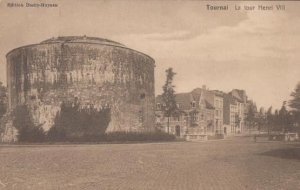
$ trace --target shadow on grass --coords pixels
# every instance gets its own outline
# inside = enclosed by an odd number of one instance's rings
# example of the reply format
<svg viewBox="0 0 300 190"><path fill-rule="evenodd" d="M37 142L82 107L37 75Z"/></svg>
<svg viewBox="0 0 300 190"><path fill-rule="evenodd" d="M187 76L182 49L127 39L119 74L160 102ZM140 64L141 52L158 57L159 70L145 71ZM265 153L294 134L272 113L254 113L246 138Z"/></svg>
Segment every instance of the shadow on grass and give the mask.
<svg viewBox="0 0 300 190"><path fill-rule="evenodd" d="M292 148L286 148L273 150L262 153L260 155L266 156L270 156L284 159L292 159L300 161L300 147L298 146L296 146Z"/></svg>

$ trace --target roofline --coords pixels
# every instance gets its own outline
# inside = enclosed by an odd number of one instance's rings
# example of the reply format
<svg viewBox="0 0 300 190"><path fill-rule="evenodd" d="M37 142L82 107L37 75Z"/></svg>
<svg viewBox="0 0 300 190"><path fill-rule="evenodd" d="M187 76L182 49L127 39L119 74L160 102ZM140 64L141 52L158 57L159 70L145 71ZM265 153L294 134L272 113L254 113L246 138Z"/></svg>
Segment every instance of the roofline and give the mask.
<svg viewBox="0 0 300 190"><path fill-rule="evenodd" d="M60 36L54 37L44 40L40 42L41 44L45 43L58 42L71 42L77 39L82 40L90 40L96 42L94 43L99 43L103 42L106 43L110 43L122 46L126 46L125 45L115 41L105 38L95 37L83 35L84 36Z"/></svg>
<svg viewBox="0 0 300 190"><path fill-rule="evenodd" d="M89 44L105 46L110 46L120 48L131 50L145 56L149 58L153 61L154 67L155 65L155 60L153 58L146 54L136 50L129 48L125 46L108 44L103 43L89 42L48 42L50 43L45 43L31 44L23 46L18 47L11 50L6 54L6 58L14 51L24 48L26 48L36 46L52 44L61 44L74 43L85 44Z"/></svg>

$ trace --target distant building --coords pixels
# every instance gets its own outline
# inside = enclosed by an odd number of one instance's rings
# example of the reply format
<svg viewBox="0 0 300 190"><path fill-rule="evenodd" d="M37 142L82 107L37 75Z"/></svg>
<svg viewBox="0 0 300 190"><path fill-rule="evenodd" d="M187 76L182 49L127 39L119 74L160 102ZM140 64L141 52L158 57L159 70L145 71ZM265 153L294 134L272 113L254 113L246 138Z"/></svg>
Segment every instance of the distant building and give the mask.
<svg viewBox="0 0 300 190"><path fill-rule="evenodd" d="M213 91L214 95L214 102L215 112L214 116L215 130L214 132L217 134L223 134L224 132L223 126L224 110L224 93L220 91L215 90Z"/></svg>
<svg viewBox="0 0 300 190"><path fill-rule="evenodd" d="M197 88L190 92L186 93L182 93L176 94L176 100L178 107L179 111L179 115L171 118L169 122L169 130L167 127L168 118L164 117L161 107L164 106L162 101L162 97L158 96L156 99L156 110L157 126L162 130L169 132L178 136L185 137L188 139L198 139L207 138L207 136L213 136L216 134L224 134L223 123L223 113L224 92L219 91L215 90L209 90L204 86L201 88Z"/></svg>
<svg viewBox="0 0 300 190"><path fill-rule="evenodd" d="M168 119L163 114L162 110L163 104L161 95L156 97L156 121L157 127L164 131L169 132L172 134L189 139L193 138L196 139L200 139L207 138L207 136L213 136L217 134L232 135L242 133L246 131L246 124L245 119L247 115L248 106L249 102L245 91L243 90L235 89L227 93L217 90L208 90L205 85L201 88L197 88L187 93L180 93L176 94L176 100L179 112L176 116L170 118L168 130L167 125Z"/></svg>
<svg viewBox="0 0 300 190"><path fill-rule="evenodd" d="M228 93L229 94L224 94L224 133L228 135L233 134L239 134L244 132L245 128L245 120L247 112L247 99L246 92L243 90L239 90L235 89Z"/></svg>
<svg viewBox="0 0 300 190"><path fill-rule="evenodd" d="M169 125L169 130L167 126L168 118L164 116L162 110L162 106L164 106L161 96L157 96L156 101L156 119L157 127L166 132L168 132L177 136L184 137L190 140L195 140L206 139L208 133L214 131L214 106L206 98L214 94L207 90L198 88L192 91L192 92L176 94L176 100L179 112L176 116L170 118Z"/></svg>

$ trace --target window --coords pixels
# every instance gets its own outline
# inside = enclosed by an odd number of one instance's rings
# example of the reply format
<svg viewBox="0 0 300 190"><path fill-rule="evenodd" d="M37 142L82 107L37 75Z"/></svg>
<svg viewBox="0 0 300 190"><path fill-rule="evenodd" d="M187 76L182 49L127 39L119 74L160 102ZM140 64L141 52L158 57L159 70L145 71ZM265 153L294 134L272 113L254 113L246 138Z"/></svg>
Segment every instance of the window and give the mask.
<svg viewBox="0 0 300 190"><path fill-rule="evenodd" d="M204 114L201 114L201 120L204 120Z"/></svg>
<svg viewBox="0 0 300 190"><path fill-rule="evenodd" d="M192 121L197 121L198 120L197 115L197 113L192 113L191 118Z"/></svg>
<svg viewBox="0 0 300 190"><path fill-rule="evenodd" d="M180 108L180 104L176 103L178 104L176 104L177 108Z"/></svg>
<svg viewBox="0 0 300 190"><path fill-rule="evenodd" d="M195 108L196 106L196 104L194 100L191 104L192 104L192 108Z"/></svg>
<svg viewBox="0 0 300 190"><path fill-rule="evenodd" d="M160 110L161 108L161 104L159 103L157 103L157 110Z"/></svg>
<svg viewBox="0 0 300 190"><path fill-rule="evenodd" d="M143 112L141 111L139 111L139 122L142 123L144 119L143 116Z"/></svg>
<svg viewBox="0 0 300 190"><path fill-rule="evenodd" d="M140 99L144 99L146 95L144 94L146 93L142 93L141 95L140 93Z"/></svg>

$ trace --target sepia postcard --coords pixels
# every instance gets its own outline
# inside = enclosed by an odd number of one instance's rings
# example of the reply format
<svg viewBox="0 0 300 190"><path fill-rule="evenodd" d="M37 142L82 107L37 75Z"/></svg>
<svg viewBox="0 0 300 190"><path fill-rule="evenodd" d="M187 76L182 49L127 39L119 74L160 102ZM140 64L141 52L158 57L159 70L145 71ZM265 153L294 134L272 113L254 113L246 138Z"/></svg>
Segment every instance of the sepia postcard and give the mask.
<svg viewBox="0 0 300 190"><path fill-rule="evenodd" d="M300 190L300 17L300 0L251 0L247 1L229 0L0 0L0 190L204 190Z"/></svg>

